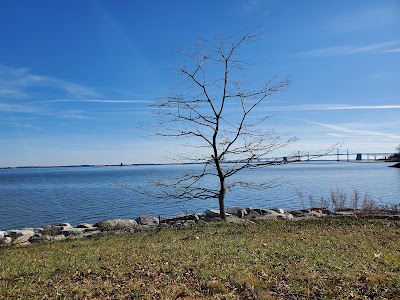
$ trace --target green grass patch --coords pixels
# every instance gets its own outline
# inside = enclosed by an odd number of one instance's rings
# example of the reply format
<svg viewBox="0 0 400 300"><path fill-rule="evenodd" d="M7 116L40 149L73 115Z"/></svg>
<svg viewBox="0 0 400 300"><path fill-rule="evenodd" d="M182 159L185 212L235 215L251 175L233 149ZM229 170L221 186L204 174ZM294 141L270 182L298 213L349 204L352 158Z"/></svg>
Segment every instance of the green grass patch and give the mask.
<svg viewBox="0 0 400 300"><path fill-rule="evenodd" d="M88 239L53 242L22 247L8 247L0 249L0 299L199 299L310 299L400 299L400 228L398 223L379 220L333 219L288 222L280 221L236 224L222 223L211 223L201 226L181 230L170 228L133 234L111 234Z"/></svg>

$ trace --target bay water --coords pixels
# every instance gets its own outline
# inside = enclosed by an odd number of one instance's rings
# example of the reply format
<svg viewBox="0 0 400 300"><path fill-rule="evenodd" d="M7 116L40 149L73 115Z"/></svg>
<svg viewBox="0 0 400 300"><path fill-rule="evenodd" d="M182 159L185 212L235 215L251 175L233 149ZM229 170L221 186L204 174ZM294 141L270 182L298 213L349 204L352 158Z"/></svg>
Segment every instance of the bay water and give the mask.
<svg viewBox="0 0 400 300"><path fill-rule="evenodd" d="M102 220L121 218L134 219L139 216L145 215L166 217L186 213L201 212L208 208L218 209L217 200L193 200L181 203L174 200L158 200L149 195L157 193L157 188L150 183L159 179L179 176L192 170L197 171L202 166L196 165L139 165L119 167L69 167L0 169L0 230L28 227L40 227L44 225L66 222L76 225L83 222L92 223ZM400 204L400 169L389 168L390 163L378 162L315 161L296 163L249 170L237 174L237 179L241 178L256 183L274 181L276 187L258 190L239 188L226 192L226 207L233 206L267 208L297 209L310 207L309 194L315 199L329 198L331 191L345 192L351 198L353 191L358 190L362 198L366 193L380 205Z"/></svg>

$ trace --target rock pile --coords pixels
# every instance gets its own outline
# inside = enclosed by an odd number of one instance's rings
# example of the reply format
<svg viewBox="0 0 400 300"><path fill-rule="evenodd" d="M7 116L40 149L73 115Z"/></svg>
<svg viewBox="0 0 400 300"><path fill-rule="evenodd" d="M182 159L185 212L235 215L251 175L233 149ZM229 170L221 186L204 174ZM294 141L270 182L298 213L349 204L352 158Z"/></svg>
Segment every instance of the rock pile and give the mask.
<svg viewBox="0 0 400 300"><path fill-rule="evenodd" d="M39 242L78 238L91 237L106 233L116 233L125 231L130 232L139 232L147 229L167 227L181 228L204 224L206 222L220 220L219 210L214 210L208 209L202 213L176 216L167 218L157 218L149 216L141 216L136 219L125 219L105 220L92 224L84 223L80 224L75 227L68 223L64 223L53 225L46 225L41 228L33 228L13 229L5 231L0 231L0 245L26 245ZM329 217L335 218L350 217L354 218L363 217L386 219L400 221L400 215L379 213L371 214L366 214L357 210L345 209L333 212L327 209L321 208L314 208L308 209L287 211L280 208L267 209L234 207L226 208L227 218L228 222L261 222L269 220L287 220L285 221Z"/></svg>

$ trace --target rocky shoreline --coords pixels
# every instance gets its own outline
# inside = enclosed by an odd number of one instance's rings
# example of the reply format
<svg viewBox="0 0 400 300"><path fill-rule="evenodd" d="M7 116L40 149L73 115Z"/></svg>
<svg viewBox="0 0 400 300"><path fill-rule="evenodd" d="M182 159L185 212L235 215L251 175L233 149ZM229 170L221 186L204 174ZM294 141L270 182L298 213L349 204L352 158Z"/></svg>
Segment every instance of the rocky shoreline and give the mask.
<svg viewBox="0 0 400 300"><path fill-rule="evenodd" d="M0 231L0 245L27 245L40 242L64 240L65 239L88 238L104 234L126 232L138 232L154 228L163 228L167 227L182 228L204 224L207 222L220 220L219 211L210 209L201 213L185 215L181 215L168 218L158 218L150 216L141 216L135 219L120 219L100 221L94 224L84 223L80 224L75 227L68 223L64 223L52 225L46 225L40 228L32 228L12 229L5 231ZM228 222L260 222L270 220L284 220L288 221L321 218L366 218L385 219L400 222L400 216L399 212L385 211L371 211L348 209L344 209L333 211L323 208L314 208L299 210L286 210L279 208L269 209L230 207L226 210Z"/></svg>

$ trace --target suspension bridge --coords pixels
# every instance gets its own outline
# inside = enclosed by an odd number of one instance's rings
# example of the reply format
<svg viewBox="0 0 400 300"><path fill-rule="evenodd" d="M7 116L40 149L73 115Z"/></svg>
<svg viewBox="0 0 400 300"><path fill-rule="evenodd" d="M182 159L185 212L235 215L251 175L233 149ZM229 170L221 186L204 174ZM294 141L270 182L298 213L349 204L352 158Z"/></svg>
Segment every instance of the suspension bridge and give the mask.
<svg viewBox="0 0 400 300"><path fill-rule="evenodd" d="M344 153L339 149L337 149L336 153L323 154L323 155L319 154L315 154L307 153L305 154L300 152L296 155L288 156L283 158L283 162L305 161L309 161L317 158L324 159L327 157L331 160L342 161L361 161L366 160L368 161L373 160L375 161L380 160L384 160L388 159L392 155L397 153L385 152L386 153L378 152L351 152L347 149Z"/></svg>

